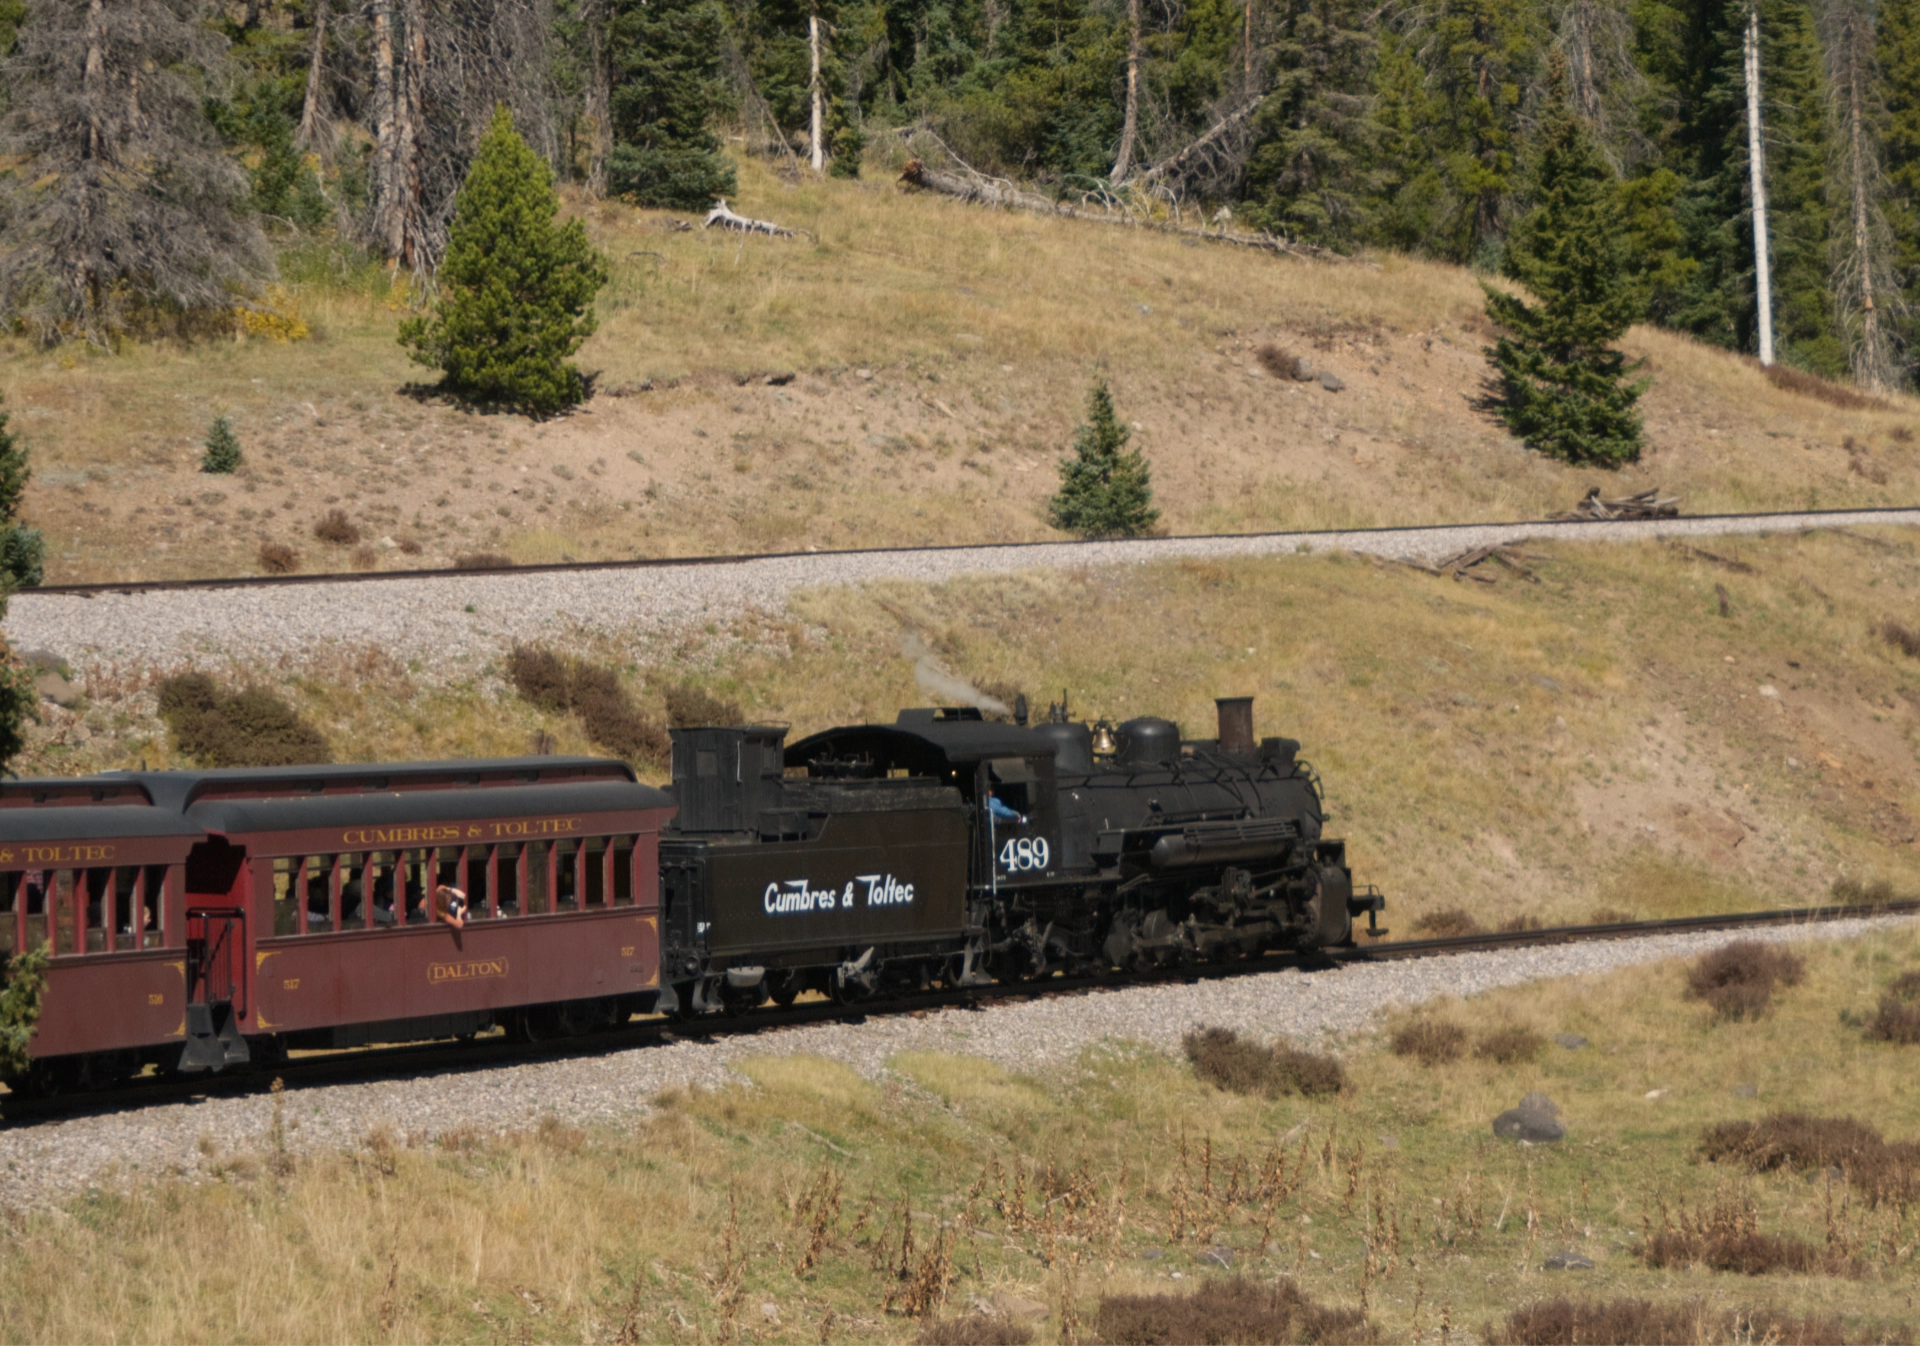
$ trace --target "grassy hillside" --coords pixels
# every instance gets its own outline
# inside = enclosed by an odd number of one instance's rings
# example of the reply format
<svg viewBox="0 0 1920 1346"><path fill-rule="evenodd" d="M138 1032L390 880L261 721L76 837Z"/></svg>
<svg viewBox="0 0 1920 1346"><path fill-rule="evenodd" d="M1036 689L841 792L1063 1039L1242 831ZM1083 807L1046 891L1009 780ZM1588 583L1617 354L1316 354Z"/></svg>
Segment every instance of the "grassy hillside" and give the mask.
<svg viewBox="0 0 1920 1346"><path fill-rule="evenodd" d="M658 716L666 688L689 678L802 735L832 724L891 718L899 707L927 702L906 649L932 649L951 671L1042 707L1065 687L1079 717L1169 714L1196 736L1212 732L1214 695L1255 694L1259 733L1297 736L1320 773L1361 877L1387 890L1396 928L1444 908L1467 908L1488 924L1521 916L1578 921L1600 906L1648 916L1816 902L1841 878L1920 890L1920 661L1878 634L1884 620L1909 621L1920 584L1920 550L1904 530L1716 540L1710 553L1663 545L1534 547L1528 562L1539 582L1461 583L1351 557L1198 562L802 593L788 614L698 630L664 643L579 635L566 645L618 666L642 705ZM322 727L343 761L522 752L541 733L565 751L595 751L575 719L539 713L495 682L424 686L386 652L349 652L266 676ZM95 673L91 705L76 717L51 706L19 771L57 773L174 760L155 715L150 672Z"/></svg>
<svg viewBox="0 0 1920 1346"><path fill-rule="evenodd" d="M1690 511L1910 502L1920 481L1920 403L1853 411L1770 385L1751 362L1649 329L1628 338L1655 382L1646 400L1651 451L1641 465L1613 476L1555 466L1526 453L1473 406L1486 376L1481 290L1466 271L1390 255L1319 264L1084 223L1002 213L902 193L888 181L783 183L747 161L738 208L808 231L799 239L737 238L610 203L586 208L587 224L614 264L599 331L581 356L601 391L581 413L550 422L463 414L407 390L432 372L408 364L392 335L407 306L378 270L354 269L317 250L285 259L285 304L313 333L293 343L260 336L104 355L0 339L0 386L37 455L28 511L50 538L49 580L250 573L263 540L293 545L305 570L445 564L464 552L499 551L527 560L1047 537L1043 506L1092 378L1104 374L1151 461L1168 531L1195 532L1538 516L1571 505L1589 487L1678 491ZM237 480L198 475L199 443L215 414L232 416L251 465ZM1254 354L1272 343L1343 379L1344 392L1269 377ZM318 542L312 525L337 507L363 532L359 545Z"/></svg>
<svg viewBox="0 0 1920 1346"><path fill-rule="evenodd" d="M298 1160L273 1135L207 1137L215 1180L195 1186L166 1178L92 1191L65 1211L15 1217L0 1248L0 1314L9 1340L913 1342L919 1312L950 1319L979 1302L1021 1312L1038 1343L1092 1340L1107 1295L1185 1293L1233 1270L1265 1280L1290 1276L1319 1303L1365 1313L1379 1341L1468 1340L1518 1306L1560 1294L1840 1319L1848 1341L1912 1341L1915 1207L1864 1168L1832 1178L1794 1163L1761 1175L1698 1160L1705 1128L1788 1110L1867 1119L1891 1142L1920 1133L1912 1047L1866 1041L1858 1024L1897 975L1920 969L1920 946L1908 932L1806 947L1806 977L1758 1021L1718 1022L1684 991L1686 967L1673 964L1504 991L1422 1013L1465 1029L1469 1045L1500 1029L1532 1034L1533 1050L1504 1063L1474 1055L1431 1067L1364 1041L1347 1045L1347 1088L1316 1099L1227 1095L1161 1054L1113 1046L1043 1079L1015 1076L973 1057L896 1056L885 1079L865 1080L840 1063L799 1057L749 1060L750 1086L665 1096L636 1124L491 1137L484 1122L448 1136L337 1136L345 1149ZM1664 1224L1717 1217L1764 1253L1803 1248L1818 1270L1751 1274L1648 1264L1639 1250ZM1553 1097L1570 1132L1562 1144L1529 1148L1493 1139L1489 1119L1535 1088ZM1591 1259L1587 1272L1542 1270L1563 1249ZM1541 1040L1564 1031L1590 1039L1574 1051ZM286 1095L284 1124L298 1126L298 1093Z"/></svg>

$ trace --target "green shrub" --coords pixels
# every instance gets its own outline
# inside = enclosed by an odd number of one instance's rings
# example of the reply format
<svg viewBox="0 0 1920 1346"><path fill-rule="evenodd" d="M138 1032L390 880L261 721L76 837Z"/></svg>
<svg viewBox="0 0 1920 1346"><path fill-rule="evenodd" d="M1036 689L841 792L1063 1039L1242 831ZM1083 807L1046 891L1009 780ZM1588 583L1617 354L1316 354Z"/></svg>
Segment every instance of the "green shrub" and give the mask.
<svg viewBox="0 0 1920 1346"><path fill-rule="evenodd" d="M243 463L242 450L228 418L221 415L213 421L209 429L200 466L201 472L212 474L233 474Z"/></svg>
<svg viewBox="0 0 1920 1346"><path fill-rule="evenodd" d="M1920 1043L1920 972L1907 972L1895 980L1881 998L1874 1017L1867 1027L1867 1036L1873 1039L1907 1045Z"/></svg>
<svg viewBox="0 0 1920 1346"><path fill-rule="evenodd" d="M27 1048L39 1017L45 985L48 951L44 943L21 954L0 958L0 1078L15 1077L25 1073L28 1067Z"/></svg>
<svg viewBox="0 0 1920 1346"><path fill-rule="evenodd" d="M739 704L732 699L719 697L691 683L683 683L666 689L665 699L668 722L674 728L713 726L735 726L745 723L745 716Z"/></svg>
<svg viewBox="0 0 1920 1346"><path fill-rule="evenodd" d="M1504 1066L1532 1061L1546 1044L1544 1036L1531 1028L1522 1026L1509 1026L1483 1034L1475 1044L1474 1055Z"/></svg>
<svg viewBox="0 0 1920 1346"><path fill-rule="evenodd" d="M608 158L608 192L641 207L664 209L708 210L718 198L732 195L737 189L736 167L725 156L696 149L643 147L632 145L616 145Z"/></svg>
<svg viewBox="0 0 1920 1346"><path fill-rule="evenodd" d="M442 370L441 391L468 403L514 407L532 415L548 415L585 400L586 382L567 360L596 328L591 304L608 277L606 265L577 219L559 227L551 171L515 131L510 112L498 108L456 200L447 249L438 274L439 295L434 312L404 321L398 338L416 361Z"/></svg>
<svg viewBox="0 0 1920 1346"><path fill-rule="evenodd" d="M8 414L0 408L0 583L16 588L37 586L43 578L45 543L40 532L19 522L18 516L25 488L32 476L28 448L7 431Z"/></svg>
<svg viewBox="0 0 1920 1346"><path fill-rule="evenodd" d="M1153 505L1149 470L1139 451L1125 451L1131 432L1119 423L1107 384L1097 381L1088 398L1088 421L1076 431L1074 457L1060 461L1061 488L1049 502L1049 519L1055 527L1090 538L1130 537L1145 534L1160 517Z"/></svg>
<svg viewBox="0 0 1920 1346"><path fill-rule="evenodd" d="M333 760L325 737L273 691L254 685L230 692L202 673L185 673L163 679L159 689L159 715L172 732L177 749L205 767L254 767L324 763Z"/></svg>

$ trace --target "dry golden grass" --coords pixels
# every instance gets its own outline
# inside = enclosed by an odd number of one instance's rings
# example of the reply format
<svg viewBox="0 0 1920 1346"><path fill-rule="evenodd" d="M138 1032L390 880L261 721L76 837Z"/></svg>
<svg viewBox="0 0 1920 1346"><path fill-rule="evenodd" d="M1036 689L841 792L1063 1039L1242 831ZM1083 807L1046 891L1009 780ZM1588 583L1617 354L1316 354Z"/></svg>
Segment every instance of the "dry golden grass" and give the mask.
<svg viewBox="0 0 1920 1346"><path fill-rule="evenodd" d="M1808 948L1808 975L1765 1021L1726 1023L1684 999L1685 962L1499 991L1445 1009L1477 1035L1520 1023L1589 1036L1592 1045L1514 1066L1471 1057L1434 1069L1390 1054L1380 1042L1348 1045L1349 1089L1316 1099L1224 1095L1171 1057L1109 1045L1048 1079L1017 1077L974 1057L901 1055L879 1082L813 1057L748 1060L749 1087L663 1096L646 1120L582 1130L555 1123L512 1137L337 1137L347 1149L279 1158L272 1134L226 1139L214 1181L108 1183L55 1214L12 1214L0 1250L0 1323L11 1340L907 1342L922 1331L913 1311L953 1318L977 1301L1044 1310L1036 1341L1082 1339L1104 1296L1170 1293L1231 1270L1267 1283L1283 1276L1330 1310L1362 1309L1382 1341L1467 1336L1517 1306L1563 1294L1841 1317L1849 1340L1912 1340L1916 1211L1852 1200L1845 1185L1700 1161L1702 1137L1714 1125L1790 1111L1868 1118L1893 1142L1920 1137L1920 1092L1911 1049L1867 1041L1856 1020L1895 975L1920 966L1920 938L1905 930ZM1767 1238L1795 1240L1847 1265L1849 1277L1648 1269L1637 1253L1649 1228L1730 1202ZM1535 1088L1555 1099L1570 1130L1562 1145L1523 1148L1491 1137L1490 1118ZM1564 1249L1593 1259L1591 1272L1547 1272L1543 1260Z"/></svg>
<svg viewBox="0 0 1920 1346"><path fill-rule="evenodd" d="M1819 903L1837 879L1920 892L1913 839L1920 814L1920 665L1871 633L1884 614L1909 607L1920 582L1920 556L1905 535L1817 534L1715 544L1752 571L1740 574L1662 545L1562 547L1534 564L1542 583L1463 584L1346 557L1191 563L966 579L938 586L898 583L798 595L789 618L752 620L652 643L580 636L566 647L620 668L642 713L664 720L669 692L691 685L738 704L750 718L790 722L794 739L830 724L882 720L926 699L901 648L910 635L975 684L1024 690L1037 708L1067 689L1078 717L1168 714L1196 736L1212 732L1214 695L1255 694L1259 733L1297 736L1328 787L1334 834L1347 837L1359 876L1388 892L1388 925L1410 934L1420 917L1458 909L1492 929L1520 919L1576 924L1600 908L1646 917ZM561 752L594 750L574 717L538 711L494 682L429 687L387 656L299 668L231 671L237 681L271 674L345 761L523 752L543 733ZM93 737L79 745L74 717L51 706L18 770L57 773L171 760L141 678L101 678L82 717ZM1731 591L1733 616L1717 616L1717 583Z"/></svg>
<svg viewBox="0 0 1920 1346"><path fill-rule="evenodd" d="M1468 272L1389 254L1336 265L1257 256L1165 236L980 209L902 193L885 180L788 184L743 162L740 207L809 230L811 237L770 239L671 230L671 215L600 203L582 213L614 269L582 367L599 372L599 394L582 413L539 425L515 416L470 416L404 390L432 374L408 363L392 336L407 305L375 269L337 268L314 254L290 259L288 292L317 335L288 345L260 338L98 355L0 340L0 386L38 458L27 508L50 537L49 579L147 578L256 570L263 542L303 550L306 569L347 568L350 557L309 543L314 523L340 508L386 567L442 565L483 550L528 561L1045 537L1045 500L1094 376L1104 374L1151 461L1167 530L1205 532L1540 516L1571 505L1590 486L1678 491L1691 511L1907 502L1920 487L1919 402L1850 411L1774 385L1750 362L1667 333L1637 329L1627 345L1650 362L1648 458L1616 476L1556 466L1524 451L1471 405L1486 376L1481 292ZM208 422L230 415L249 458L238 477L214 483L194 470ZM1280 346L1346 381L1343 393L1272 376L1257 352Z"/></svg>

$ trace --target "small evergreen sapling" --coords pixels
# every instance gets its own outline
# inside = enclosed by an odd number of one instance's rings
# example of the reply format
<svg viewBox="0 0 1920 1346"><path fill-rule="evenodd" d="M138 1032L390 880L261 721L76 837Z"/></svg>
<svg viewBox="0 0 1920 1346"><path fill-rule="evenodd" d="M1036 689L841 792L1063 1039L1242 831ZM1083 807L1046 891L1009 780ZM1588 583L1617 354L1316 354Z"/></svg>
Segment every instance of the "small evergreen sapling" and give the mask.
<svg viewBox="0 0 1920 1346"><path fill-rule="evenodd" d="M1076 431L1074 456L1060 461L1061 489L1049 502L1049 516L1053 526L1091 538L1140 536L1149 530L1160 516L1153 507L1149 468L1138 450L1125 450L1131 432L1119 423L1106 382L1096 382L1089 397L1087 422Z"/></svg>
<svg viewBox="0 0 1920 1346"><path fill-rule="evenodd" d="M1645 300L1632 275L1624 241L1624 222L1614 177L1582 122L1566 107L1564 68L1556 59L1555 94L1540 135L1535 208L1517 223L1508 241L1506 272L1538 297L1533 304L1485 285L1488 316L1505 331L1487 351L1501 383L1496 409L1505 426L1535 450L1569 462L1614 466L1637 460L1642 446L1642 423L1634 407L1647 382L1632 382L1625 356L1611 346L1641 314Z"/></svg>
<svg viewBox="0 0 1920 1346"><path fill-rule="evenodd" d="M25 487L31 477L29 450L7 430L8 414L0 409L0 584L10 588L36 587L42 580L46 544L40 532L19 522L18 515Z"/></svg>
<svg viewBox="0 0 1920 1346"><path fill-rule="evenodd" d="M557 226L558 203L549 167L516 132L509 110L498 108L456 199L446 252L439 274L440 294L435 312L403 322L398 338L416 361L443 370L442 391L469 403L514 407L536 416L552 414L585 400L585 380L567 360L597 327L591 304L608 277L606 265L577 219Z"/></svg>
<svg viewBox="0 0 1920 1346"><path fill-rule="evenodd" d="M203 473L216 474L231 474L237 471L244 462L240 445L227 416L220 416L213 421L209 429L200 468Z"/></svg>

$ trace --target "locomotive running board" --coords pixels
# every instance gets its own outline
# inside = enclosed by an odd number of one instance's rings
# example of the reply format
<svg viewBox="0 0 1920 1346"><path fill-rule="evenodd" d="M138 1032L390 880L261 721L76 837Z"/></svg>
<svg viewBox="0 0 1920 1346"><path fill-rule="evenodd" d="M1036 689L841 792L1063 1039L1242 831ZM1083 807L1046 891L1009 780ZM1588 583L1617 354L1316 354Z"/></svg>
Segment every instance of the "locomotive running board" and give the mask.
<svg viewBox="0 0 1920 1346"><path fill-rule="evenodd" d="M244 1065L250 1062L250 1049L236 1027L231 1003L221 1002L212 1005L197 1003L187 1005L187 1034L177 1069L180 1073L217 1072L229 1066Z"/></svg>

